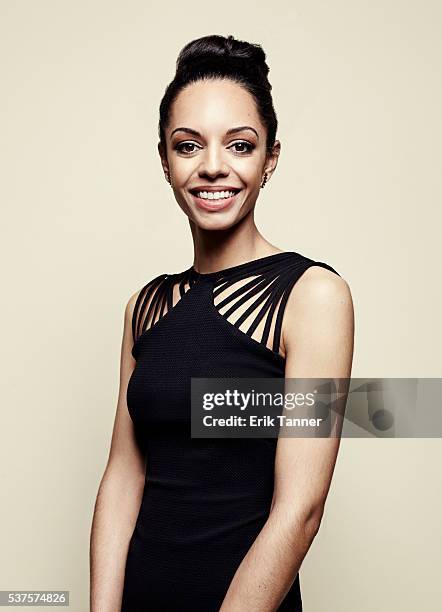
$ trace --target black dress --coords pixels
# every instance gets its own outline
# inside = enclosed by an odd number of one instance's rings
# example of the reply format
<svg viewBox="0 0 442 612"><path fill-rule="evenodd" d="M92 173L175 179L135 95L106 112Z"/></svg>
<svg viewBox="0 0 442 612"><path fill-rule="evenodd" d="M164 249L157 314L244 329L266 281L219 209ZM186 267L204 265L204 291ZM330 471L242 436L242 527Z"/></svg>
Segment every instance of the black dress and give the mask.
<svg viewBox="0 0 442 612"><path fill-rule="evenodd" d="M121 612L217 612L220 607L236 570L264 525L269 514L273 494L274 462L277 438L234 438L214 439L192 438L190 434L190 377L284 378L285 360L279 352L283 313L290 291L305 270L314 264L338 273L327 264L312 260L295 252L281 252L215 272L200 274L192 267L180 273L158 275L142 288L134 308L132 324L134 343L132 352L136 365L128 384L127 403L138 441L146 456L146 481L141 505L127 555ZM302 606L299 573L280 606L279 611L301 612Z"/></svg>

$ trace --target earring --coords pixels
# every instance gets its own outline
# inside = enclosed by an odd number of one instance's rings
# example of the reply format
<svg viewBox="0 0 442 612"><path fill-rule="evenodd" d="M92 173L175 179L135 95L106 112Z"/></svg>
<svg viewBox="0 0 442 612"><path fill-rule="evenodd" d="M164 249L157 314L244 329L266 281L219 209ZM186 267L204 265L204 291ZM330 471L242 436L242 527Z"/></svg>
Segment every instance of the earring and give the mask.
<svg viewBox="0 0 442 612"><path fill-rule="evenodd" d="M166 172L166 178L167 182L171 185L171 181L169 172Z"/></svg>
<svg viewBox="0 0 442 612"><path fill-rule="evenodd" d="M265 188L264 187L267 181L267 173L265 173L264 176L263 180L261 184L261 188Z"/></svg>

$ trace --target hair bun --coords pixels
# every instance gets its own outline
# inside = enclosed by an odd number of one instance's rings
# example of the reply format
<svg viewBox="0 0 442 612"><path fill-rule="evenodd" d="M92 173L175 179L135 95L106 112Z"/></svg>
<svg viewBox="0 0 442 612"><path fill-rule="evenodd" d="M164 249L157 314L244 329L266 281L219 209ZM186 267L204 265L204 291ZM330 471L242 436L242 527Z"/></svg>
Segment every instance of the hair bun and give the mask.
<svg viewBox="0 0 442 612"><path fill-rule="evenodd" d="M176 63L176 74L187 74L212 67L217 67L229 65L237 71L242 70L249 73L253 71L259 73L261 77L266 78L269 72L269 68L266 62L265 53L261 46L236 39L231 35L226 38L218 35L210 35L190 42L181 50Z"/></svg>

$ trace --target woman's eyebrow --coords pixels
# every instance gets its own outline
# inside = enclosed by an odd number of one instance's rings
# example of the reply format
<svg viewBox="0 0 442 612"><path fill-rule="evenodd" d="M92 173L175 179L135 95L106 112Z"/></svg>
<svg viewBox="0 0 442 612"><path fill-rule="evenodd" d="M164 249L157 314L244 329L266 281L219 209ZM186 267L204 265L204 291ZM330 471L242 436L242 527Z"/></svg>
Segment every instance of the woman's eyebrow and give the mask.
<svg viewBox="0 0 442 612"><path fill-rule="evenodd" d="M253 131L259 140L259 136L257 131L253 127L249 126L240 126L229 129L226 133L226 135L230 135L236 133L247 130ZM177 127L170 133L172 137L175 132L182 131L188 133L195 136L201 137L201 134L197 131L191 128L185 127Z"/></svg>

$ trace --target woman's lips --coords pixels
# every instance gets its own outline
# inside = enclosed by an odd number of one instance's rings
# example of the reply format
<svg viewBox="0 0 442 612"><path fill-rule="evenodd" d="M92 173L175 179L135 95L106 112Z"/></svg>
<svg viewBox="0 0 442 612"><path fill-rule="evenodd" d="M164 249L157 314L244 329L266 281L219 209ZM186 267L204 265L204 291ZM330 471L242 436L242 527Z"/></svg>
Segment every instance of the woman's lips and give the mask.
<svg viewBox="0 0 442 612"><path fill-rule="evenodd" d="M217 200L210 200L201 198L196 195L192 193L191 194L197 206L198 207L203 210L213 212L224 210L234 203L236 196L242 191L240 190L232 196L228 198L221 198Z"/></svg>

